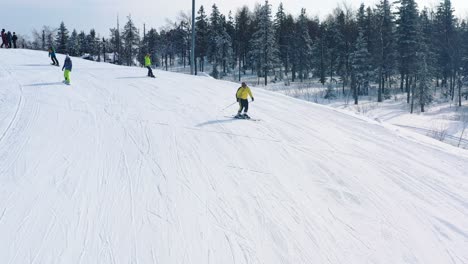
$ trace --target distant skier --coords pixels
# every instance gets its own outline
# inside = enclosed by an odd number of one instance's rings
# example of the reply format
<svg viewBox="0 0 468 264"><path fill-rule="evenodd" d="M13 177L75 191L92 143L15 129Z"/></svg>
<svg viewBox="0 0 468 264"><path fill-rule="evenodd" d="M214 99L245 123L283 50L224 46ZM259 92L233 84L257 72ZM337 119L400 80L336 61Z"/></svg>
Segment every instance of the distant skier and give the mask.
<svg viewBox="0 0 468 264"><path fill-rule="evenodd" d="M72 63L71 59L67 53L64 63L64 67L63 65L62 71L64 71L64 76L65 80L64 83L68 85L70 84L70 73L72 70Z"/></svg>
<svg viewBox="0 0 468 264"><path fill-rule="evenodd" d="M239 109L237 114L234 118L245 119L250 119L250 118L247 113L249 108L248 96L250 96L252 100L253 103L254 99L254 98L250 89L246 84L247 83L243 82L242 83L241 87L237 89L236 96L237 101L239 104ZM243 109L244 113L245 114L241 114Z"/></svg>
<svg viewBox="0 0 468 264"><path fill-rule="evenodd" d="M8 31L7 36L7 38L8 48L12 48L12 35L10 31Z"/></svg>
<svg viewBox="0 0 468 264"><path fill-rule="evenodd" d="M52 65L59 66L59 63L56 57L55 50L53 47L50 47L48 51L49 53L49 57L50 57L52 61Z"/></svg>
<svg viewBox="0 0 468 264"><path fill-rule="evenodd" d="M7 36L5 32L5 29L2 29L1 34L2 43L0 47L3 48L3 47L8 48L7 40Z"/></svg>
<svg viewBox="0 0 468 264"><path fill-rule="evenodd" d="M146 54L144 60L145 58L145 66L148 70L148 72L147 76L150 77L155 78L155 76L154 76L151 68L152 64L150 56L150 54Z"/></svg>
<svg viewBox="0 0 468 264"><path fill-rule="evenodd" d="M13 46L15 50L17 47L17 42L18 38L15 32L13 32L12 40L13 42Z"/></svg>

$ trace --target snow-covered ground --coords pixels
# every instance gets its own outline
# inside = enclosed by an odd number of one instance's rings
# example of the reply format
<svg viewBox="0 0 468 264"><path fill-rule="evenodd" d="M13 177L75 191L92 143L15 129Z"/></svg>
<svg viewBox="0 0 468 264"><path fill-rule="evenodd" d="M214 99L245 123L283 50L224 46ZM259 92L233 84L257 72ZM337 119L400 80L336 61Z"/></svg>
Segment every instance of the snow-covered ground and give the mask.
<svg viewBox="0 0 468 264"><path fill-rule="evenodd" d="M412 131L438 140L457 147L468 149L468 101L462 100L462 107L458 107L455 103L449 100L444 100L438 99L426 106L426 112L421 113L417 105L415 106L414 113L410 114L410 106L406 102L406 94L400 93L391 95L392 98L378 104L376 93L369 96L360 96L358 105L354 105L352 95L342 96L341 88L335 88L336 99L324 99L327 88L316 82L293 83L289 86L285 86L283 82L277 82L267 86L268 90L278 92L296 98L329 106L339 109L343 109L372 119ZM441 97L437 95L436 98Z"/></svg>
<svg viewBox="0 0 468 264"><path fill-rule="evenodd" d="M346 105L338 101L330 104L332 106L353 111L364 115L380 122L385 122L399 127L408 129L458 147L468 149L468 104L465 100L462 107L458 107L451 102L441 102L435 103L426 107L426 111L422 114L417 108L413 114L410 114L410 107L406 102L406 98L397 98L397 100L393 99L380 103L369 101L363 101L360 105L356 106L352 104ZM400 97L407 97L403 95Z"/></svg>
<svg viewBox="0 0 468 264"><path fill-rule="evenodd" d="M221 110L233 102L238 84L155 70L156 79L145 78L146 70L91 62L75 58L70 87L62 84L62 71L50 65L46 53L26 50L0 50L0 259L2 263L289 263L422 263L468 263L468 152L418 134L343 111L303 101L260 89L252 89L256 100L251 106L251 115L263 121L255 122L226 118L237 110L235 106Z"/></svg>
<svg viewBox="0 0 468 264"><path fill-rule="evenodd" d="M285 85L285 80L279 80L275 81L273 77L269 79L269 84L265 87L263 84L263 79L256 76L249 71L247 75L242 75L241 80L246 82L250 85L257 87L263 87L268 90L278 92L295 98L350 111L378 121L397 126L438 140L445 143L461 148L468 149L468 102L464 97L462 101L462 107L457 107L458 98L453 102L449 100L440 99L440 94L436 94L434 102L426 106L426 113L420 113L417 105L413 114L410 114L410 106L406 102L406 94L395 91L392 91L391 98L379 103L377 101L376 87L370 91L372 94L369 96L360 96L359 101L359 105L354 105L351 94L343 96L341 90L341 85L336 85L335 92L337 97L333 99L328 99L324 98L326 93L327 87L318 82L318 80L309 80L302 82L289 82L289 85ZM169 71L181 73L190 74L190 66L169 67ZM237 69L222 78L225 80L238 81ZM205 72L198 72L200 76L210 76ZM207 65L208 71L211 71L210 65Z"/></svg>

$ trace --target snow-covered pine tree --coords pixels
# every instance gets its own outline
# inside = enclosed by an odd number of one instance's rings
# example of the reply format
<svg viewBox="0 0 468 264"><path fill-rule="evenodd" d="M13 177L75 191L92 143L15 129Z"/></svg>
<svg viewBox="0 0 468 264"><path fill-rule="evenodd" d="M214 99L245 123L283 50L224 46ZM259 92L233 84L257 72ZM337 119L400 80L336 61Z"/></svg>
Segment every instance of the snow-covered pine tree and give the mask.
<svg viewBox="0 0 468 264"><path fill-rule="evenodd" d="M225 31L222 44L221 46L222 50L222 62L223 76L228 75L226 74L232 70L235 66L235 55L232 47L234 42L233 40L235 33L234 20L230 11L227 19L223 14L222 17L222 21L224 25Z"/></svg>
<svg viewBox="0 0 468 264"><path fill-rule="evenodd" d="M84 31L80 31L80 33L78 35L78 41L80 49L79 51L80 55L82 55L86 53L89 53L89 45L87 41L86 40L86 35Z"/></svg>
<svg viewBox="0 0 468 264"><path fill-rule="evenodd" d="M78 56L82 54L79 54L80 50L80 45L77 31L74 29L68 41L68 53L72 56Z"/></svg>
<svg viewBox="0 0 468 264"><path fill-rule="evenodd" d="M368 88L369 84L370 73L369 62L370 55L367 49L367 41L364 35L364 29L359 27L359 35L356 42L355 50L352 55L351 60L353 72L355 79L355 84L356 84L353 88L353 95L355 100L355 104L358 105L358 96L360 95L360 91Z"/></svg>
<svg viewBox="0 0 468 264"><path fill-rule="evenodd" d="M325 35L326 35L326 23L320 23L319 28L319 32L317 38L312 47L312 62L314 66L314 71L315 75L319 77L319 80L322 85L325 85L326 81L327 69L327 64L328 58L326 39ZM293 79L294 77L294 68L293 70Z"/></svg>
<svg viewBox="0 0 468 264"><path fill-rule="evenodd" d="M221 15L217 6L214 4L212 7L212 12L210 18L209 38L208 45L208 58L213 68L211 75L215 78L221 78L218 67L223 65L226 61L232 59L225 56L232 56L231 38L230 37L226 30L226 26L225 17Z"/></svg>
<svg viewBox="0 0 468 264"><path fill-rule="evenodd" d="M181 64L185 67L189 65L191 48L190 42L191 40L191 32L192 28L191 23L191 15L183 12L182 11L179 15L176 31L176 38L177 56L179 59Z"/></svg>
<svg viewBox="0 0 468 264"><path fill-rule="evenodd" d="M376 50L379 60L377 61L378 73L378 102L382 102L384 98L389 100L389 91L386 87L387 80L394 74L395 68L396 51L395 42L395 26L394 17L391 9L391 5L388 0L382 0L377 6L376 14L377 18L377 31L378 39L376 42Z"/></svg>
<svg viewBox="0 0 468 264"><path fill-rule="evenodd" d="M361 4L358 10L357 16L358 36L356 40L355 48L353 53L352 66L355 73L358 95L368 95L368 92L372 75L372 55L370 51L371 40L369 20L370 20L368 8L366 12L365 4Z"/></svg>
<svg viewBox="0 0 468 264"><path fill-rule="evenodd" d="M104 36L102 39L102 45L103 61L105 62L109 62L109 57L107 55L109 52L111 45L108 38L107 40Z"/></svg>
<svg viewBox="0 0 468 264"><path fill-rule="evenodd" d="M51 28L47 26L44 26L42 32L43 42L44 42L46 46L46 50L50 47L54 47L55 49L55 40L54 35L56 35L56 30Z"/></svg>
<svg viewBox="0 0 468 264"><path fill-rule="evenodd" d="M182 28L184 43L184 48L185 48L183 60L184 68L186 65L190 66L191 62L190 57L191 59L191 42L193 25L192 24L192 17L191 12L181 12L179 16L180 24L181 28Z"/></svg>
<svg viewBox="0 0 468 264"><path fill-rule="evenodd" d="M416 83L413 92L411 107L411 113L413 113L415 103L419 104L421 112L425 112L425 106L432 102L432 85L433 81L432 78L434 71L433 64L434 66L434 55L429 48L431 43L431 22L428 15L428 10L423 10L420 16L419 31L419 37L417 57L417 62Z"/></svg>
<svg viewBox="0 0 468 264"><path fill-rule="evenodd" d="M230 38L231 42L229 45L230 48L225 50L225 53L230 53L226 55L228 59L225 62L224 71L226 72L224 73L229 72L236 67L236 60L237 56L236 52L234 48L236 43L235 39L236 37L236 29L235 20L233 16L231 11L229 11L228 16L226 22L226 31Z"/></svg>
<svg viewBox="0 0 468 264"><path fill-rule="evenodd" d="M241 79L241 72L246 75L246 70L249 63L248 57L248 53L250 45L250 41L252 34L252 26L251 15L248 6L243 6L237 13L235 18L236 30L235 49L236 49L238 64L238 70L239 70L238 74L239 82Z"/></svg>
<svg viewBox="0 0 468 264"><path fill-rule="evenodd" d="M301 81L307 78L312 68L312 49L313 43L308 31L308 19L305 8L303 8L296 23L296 27L294 31L294 49L296 64L296 70Z"/></svg>
<svg viewBox="0 0 468 264"><path fill-rule="evenodd" d="M110 41L109 39L110 45L110 50L113 54L113 58L112 59L114 64L122 64L122 60L121 60L120 56L122 49L122 44L123 46L120 29L119 19L117 16L117 21L116 28L111 28L110 31Z"/></svg>
<svg viewBox="0 0 468 264"><path fill-rule="evenodd" d="M169 69L168 68L167 60L168 54L168 33L166 30L162 30L159 32L160 38L159 44L160 42L159 54L161 62L161 67L166 69L165 70Z"/></svg>
<svg viewBox="0 0 468 264"><path fill-rule="evenodd" d="M146 40L146 43L145 41L147 52L150 54L153 64L157 64L158 63L158 59L157 52L160 47L159 39L160 39L159 33L158 33L156 29L152 28L151 28L145 36Z"/></svg>
<svg viewBox="0 0 468 264"><path fill-rule="evenodd" d="M54 46L54 37L55 31L49 27L47 26L43 26L41 30L36 30L34 29L32 33L33 37L32 45L34 49L43 50L48 50L48 48Z"/></svg>
<svg viewBox="0 0 468 264"><path fill-rule="evenodd" d="M68 52L68 44L69 34L68 30L65 25L62 21L57 31L57 33L55 41L56 50L59 54L60 53L64 54Z"/></svg>
<svg viewBox="0 0 468 264"><path fill-rule="evenodd" d="M122 49L122 40L120 36L120 32L115 28L110 29L111 32L110 37L109 43L110 41L110 48L109 52L112 52L113 54L112 63L117 64L122 64L122 62L119 58L120 52Z"/></svg>
<svg viewBox="0 0 468 264"><path fill-rule="evenodd" d="M463 63L462 54L462 31L460 24L457 21L455 29L455 35L452 42L453 48L451 52L451 56L453 57L452 64L452 76L453 84L452 82L453 98L455 95L457 89L458 91L458 105L462 107L461 100L461 96L462 98L461 92L462 84L461 67Z"/></svg>
<svg viewBox="0 0 468 264"><path fill-rule="evenodd" d="M335 78L335 74L338 70L340 53L342 52L342 36L339 31L337 21L333 16L329 16L323 23L325 26L325 34L324 36L326 44L326 54L327 59L325 65L327 74L329 78L329 87L333 86L333 82L337 82Z"/></svg>
<svg viewBox="0 0 468 264"><path fill-rule="evenodd" d="M285 13L284 8L281 2L275 17L274 24L276 36L276 40L278 44L279 54L279 58L283 68L284 66L284 73L287 79L286 83L288 86L289 82L288 73L290 69L290 63L292 52L292 41L294 37L294 26L295 28L294 20L292 16ZM283 71L280 69L280 78L283 78Z"/></svg>
<svg viewBox="0 0 468 264"><path fill-rule="evenodd" d="M207 16L204 9L203 4L199 10L196 19L196 38L195 57L198 61L199 65L195 65L195 72L199 71L204 72L204 66L205 58L207 54L208 36L209 24L208 26Z"/></svg>
<svg viewBox="0 0 468 264"><path fill-rule="evenodd" d="M411 91L410 86L414 79L416 71L417 56L416 56L418 49L418 21L419 17L417 6L415 0L401 0L398 8L397 31L397 38L399 65L399 69L401 77L401 89L405 88L407 95L407 102L409 105L410 101Z"/></svg>
<svg viewBox="0 0 468 264"><path fill-rule="evenodd" d="M266 0L264 5L261 6L257 11L255 15L258 22L256 29L251 41L251 56L253 57L258 78L264 76L264 84L267 85L269 72L275 68L278 64L278 52L271 12L271 7L268 0Z"/></svg>
<svg viewBox="0 0 468 264"><path fill-rule="evenodd" d="M337 53L337 63L336 74L340 77L342 85L342 90L343 96L345 93L345 88L349 82L349 75L351 70L349 60L350 60L351 48L352 44L349 36L352 32L350 26L350 18L345 14L343 10L337 8L335 21L336 25Z"/></svg>
<svg viewBox="0 0 468 264"><path fill-rule="evenodd" d="M367 47L370 54L369 66L371 70L370 73L370 81L378 82L379 76L378 71L378 67L380 60L380 54L378 49L379 37L378 30L379 32L378 21L378 17L373 9L369 6L367 6L365 14L365 34L367 41ZM368 91L366 91L365 94L368 95Z"/></svg>
<svg viewBox="0 0 468 264"><path fill-rule="evenodd" d="M423 52L419 52L417 57L418 57L417 83L417 87L415 93L415 99L419 103L421 112L425 112L425 106L432 101L432 96L431 92L432 80L427 61L427 53ZM413 112L413 104L410 111Z"/></svg>
<svg viewBox="0 0 468 264"><path fill-rule="evenodd" d="M437 66L438 70L441 74L442 80L442 86L448 89L448 93L453 101L454 93L456 70L454 67L454 62L455 58L453 53L455 52L454 42L456 33L455 28L456 21L453 12L454 12L450 0L443 0L437 8L435 23L435 37L434 35L437 58Z"/></svg>
<svg viewBox="0 0 468 264"><path fill-rule="evenodd" d="M97 56L99 53L99 40L94 29L91 29L89 34L86 36L86 40L88 47L88 52L94 60L94 56Z"/></svg>
<svg viewBox="0 0 468 264"><path fill-rule="evenodd" d="M467 21L462 21L460 28L461 58L461 83L462 87L458 88L461 90L461 95L460 99L459 100L459 105L461 102L461 97L468 99L468 91L466 88L468 85L468 25Z"/></svg>
<svg viewBox="0 0 468 264"><path fill-rule="evenodd" d="M128 20L126 24L122 33L123 47L122 53L121 56L123 61L129 66L134 65L135 61L135 58L138 52L139 36L138 30L137 29L130 15L127 18Z"/></svg>
<svg viewBox="0 0 468 264"><path fill-rule="evenodd" d="M219 78L219 74L218 67L220 63L221 59L219 56L219 41L220 37L225 30L221 21L221 14L216 4L213 4L210 19L209 37L208 46L208 59L212 66L212 71L211 75L215 78Z"/></svg>
<svg viewBox="0 0 468 264"><path fill-rule="evenodd" d="M177 55L180 64L186 66L187 50L188 45L187 40L185 36L186 36L188 32L187 30L188 24L184 21L179 21L181 22L175 24L175 28L171 30L171 43L174 49L174 53Z"/></svg>
<svg viewBox="0 0 468 264"><path fill-rule="evenodd" d="M137 60L140 64L140 65L144 65L144 58L147 53L149 53L148 42L147 44L148 40L146 32L146 26L144 23L143 28L143 37L140 39L138 47L138 51Z"/></svg>
<svg viewBox="0 0 468 264"><path fill-rule="evenodd" d="M284 20L284 27L287 32L285 36L287 42L286 43L287 46L282 48L286 49L287 53L287 59L285 59L285 62L287 62L289 66L283 65L284 69L285 67L285 72L288 76L287 75L288 79L287 84L289 84L289 72L291 71L293 51L293 43L295 36L295 27L296 27L294 18L291 14L287 14L285 22ZM312 66L312 61L311 64Z"/></svg>

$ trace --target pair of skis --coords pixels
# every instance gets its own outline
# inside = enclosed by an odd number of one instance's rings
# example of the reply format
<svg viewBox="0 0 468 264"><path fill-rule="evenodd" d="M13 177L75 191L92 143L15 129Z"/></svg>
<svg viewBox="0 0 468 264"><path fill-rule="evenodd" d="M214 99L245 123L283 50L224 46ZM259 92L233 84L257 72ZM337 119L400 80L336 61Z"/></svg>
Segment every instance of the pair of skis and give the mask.
<svg viewBox="0 0 468 264"><path fill-rule="evenodd" d="M247 120L255 122L257 122L261 121L261 119L249 118L239 117L235 115L231 116L224 116L227 118L231 118L241 120Z"/></svg>

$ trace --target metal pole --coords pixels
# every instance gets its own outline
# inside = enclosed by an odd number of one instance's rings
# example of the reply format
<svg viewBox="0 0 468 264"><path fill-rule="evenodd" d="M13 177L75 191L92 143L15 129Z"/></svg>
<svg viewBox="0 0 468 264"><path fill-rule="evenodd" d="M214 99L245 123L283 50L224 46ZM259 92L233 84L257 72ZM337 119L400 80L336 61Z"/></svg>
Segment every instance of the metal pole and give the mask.
<svg viewBox="0 0 468 264"><path fill-rule="evenodd" d="M191 57L191 62L190 64L191 72L192 76L194 74L195 60L195 0L192 0L192 38Z"/></svg>

